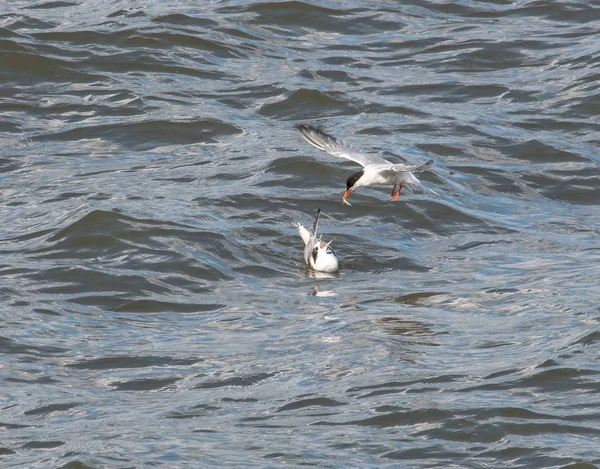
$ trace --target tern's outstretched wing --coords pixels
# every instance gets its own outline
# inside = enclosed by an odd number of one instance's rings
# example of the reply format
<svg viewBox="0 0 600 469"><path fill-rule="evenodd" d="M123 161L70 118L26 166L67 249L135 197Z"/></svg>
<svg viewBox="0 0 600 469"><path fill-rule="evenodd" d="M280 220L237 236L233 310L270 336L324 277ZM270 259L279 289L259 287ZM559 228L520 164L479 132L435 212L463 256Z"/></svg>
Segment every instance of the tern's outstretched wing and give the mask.
<svg viewBox="0 0 600 469"><path fill-rule="evenodd" d="M301 124L296 124L296 127L299 131L301 136L306 142L319 149L335 156L351 160L363 166L375 164L391 164L388 160L376 155L367 155L356 152L350 145L327 134L320 129L312 126Z"/></svg>
<svg viewBox="0 0 600 469"><path fill-rule="evenodd" d="M296 224L299 234L303 241L305 245L309 244L311 238L311 234L304 226L299 223Z"/></svg>
<svg viewBox="0 0 600 469"><path fill-rule="evenodd" d="M319 208L316 213L315 216L312 229L312 234L313 236L317 236L317 232L319 219L320 215L320 208Z"/></svg>

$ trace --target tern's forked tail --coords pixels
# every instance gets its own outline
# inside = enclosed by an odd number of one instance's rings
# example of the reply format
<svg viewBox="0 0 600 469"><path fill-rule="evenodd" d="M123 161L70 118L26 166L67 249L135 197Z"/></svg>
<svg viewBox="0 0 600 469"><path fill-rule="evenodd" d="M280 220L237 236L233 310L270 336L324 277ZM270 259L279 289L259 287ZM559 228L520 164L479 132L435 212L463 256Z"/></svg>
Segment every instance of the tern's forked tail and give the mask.
<svg viewBox="0 0 600 469"><path fill-rule="evenodd" d="M425 163L422 165L415 167L415 168L411 170L415 172L420 172L428 169L432 166L434 162L433 160L429 160L429 161Z"/></svg>
<svg viewBox="0 0 600 469"><path fill-rule="evenodd" d="M416 181L418 181L415 185L421 189L425 192L427 192L433 194L437 196L440 196L440 194L425 185L419 180Z"/></svg>
<svg viewBox="0 0 600 469"><path fill-rule="evenodd" d="M422 189L424 192L428 192L437 196L440 196L437 192L429 188L425 185L412 173L421 172L429 169L433 164L433 160L430 160L425 163L421 165L417 166L413 166L409 167L408 180L407 182Z"/></svg>

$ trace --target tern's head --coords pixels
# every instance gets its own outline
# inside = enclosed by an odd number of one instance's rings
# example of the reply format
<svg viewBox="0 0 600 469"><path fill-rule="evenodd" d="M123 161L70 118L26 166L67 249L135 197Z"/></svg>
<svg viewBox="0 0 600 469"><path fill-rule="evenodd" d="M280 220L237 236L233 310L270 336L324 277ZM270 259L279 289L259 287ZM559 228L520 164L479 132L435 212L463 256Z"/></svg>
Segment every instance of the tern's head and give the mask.
<svg viewBox="0 0 600 469"><path fill-rule="evenodd" d="M347 179L346 183L347 191L353 188L356 184L359 179L364 175L364 170L359 172L354 173Z"/></svg>
<svg viewBox="0 0 600 469"><path fill-rule="evenodd" d="M350 194L358 184L360 180L364 174L364 170L359 172L354 173L347 179L346 184L347 189L342 198L342 203L349 205L351 205L346 201Z"/></svg>

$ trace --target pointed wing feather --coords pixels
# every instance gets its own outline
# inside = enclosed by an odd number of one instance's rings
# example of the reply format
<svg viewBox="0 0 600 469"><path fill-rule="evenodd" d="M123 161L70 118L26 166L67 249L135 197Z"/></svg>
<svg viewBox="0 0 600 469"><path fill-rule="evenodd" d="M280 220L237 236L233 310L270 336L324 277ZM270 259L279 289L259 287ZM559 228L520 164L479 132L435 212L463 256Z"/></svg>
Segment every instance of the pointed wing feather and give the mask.
<svg viewBox="0 0 600 469"><path fill-rule="evenodd" d="M311 235L309 231L302 225L299 223L297 223L298 232L304 243L306 246L310 241Z"/></svg>
<svg viewBox="0 0 600 469"><path fill-rule="evenodd" d="M320 214L321 209L318 209L315 215L315 216L312 229L312 235L315 236L317 235L317 231Z"/></svg>
<svg viewBox="0 0 600 469"><path fill-rule="evenodd" d="M356 152L350 145L327 134L320 129L312 126L301 124L296 124L296 127L299 131L302 138L311 145L319 149L335 156L351 160L363 166L375 164L391 164L388 160L376 155L367 155Z"/></svg>

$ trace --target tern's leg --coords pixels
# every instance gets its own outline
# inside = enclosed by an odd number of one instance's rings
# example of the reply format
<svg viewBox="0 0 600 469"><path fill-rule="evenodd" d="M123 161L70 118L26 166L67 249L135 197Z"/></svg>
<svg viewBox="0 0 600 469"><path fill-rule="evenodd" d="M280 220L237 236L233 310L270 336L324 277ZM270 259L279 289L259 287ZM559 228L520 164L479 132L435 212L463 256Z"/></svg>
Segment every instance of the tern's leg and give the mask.
<svg viewBox="0 0 600 469"><path fill-rule="evenodd" d="M395 190L397 186L396 183L393 187L393 188L390 195L390 200L392 200L394 196Z"/></svg>
<svg viewBox="0 0 600 469"><path fill-rule="evenodd" d="M396 201L399 201L400 199L400 193L402 189L402 185L401 183L398 187L398 190L396 194Z"/></svg>

